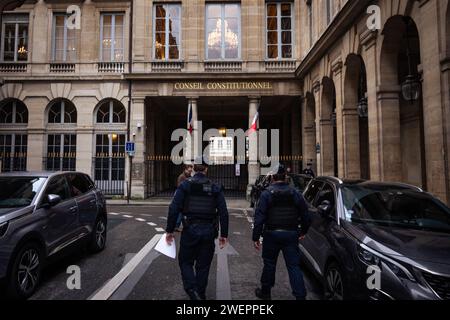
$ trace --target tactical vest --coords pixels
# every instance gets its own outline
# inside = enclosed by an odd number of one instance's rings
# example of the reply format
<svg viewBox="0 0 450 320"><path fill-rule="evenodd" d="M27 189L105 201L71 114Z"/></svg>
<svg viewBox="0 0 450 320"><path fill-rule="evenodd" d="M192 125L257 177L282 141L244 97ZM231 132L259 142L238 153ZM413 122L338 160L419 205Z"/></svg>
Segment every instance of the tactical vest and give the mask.
<svg viewBox="0 0 450 320"><path fill-rule="evenodd" d="M281 191L281 190L270 190L272 197L272 203L268 211L266 223L266 228L270 229L291 230L297 230L299 223L299 215L298 210L295 205L294 196L294 190L290 189Z"/></svg>
<svg viewBox="0 0 450 320"><path fill-rule="evenodd" d="M208 180L201 182L197 182L190 179L188 181L188 188L184 203L183 214L192 219L198 219L211 220L215 219L217 215L216 210L216 196L213 192L212 187L212 183Z"/></svg>

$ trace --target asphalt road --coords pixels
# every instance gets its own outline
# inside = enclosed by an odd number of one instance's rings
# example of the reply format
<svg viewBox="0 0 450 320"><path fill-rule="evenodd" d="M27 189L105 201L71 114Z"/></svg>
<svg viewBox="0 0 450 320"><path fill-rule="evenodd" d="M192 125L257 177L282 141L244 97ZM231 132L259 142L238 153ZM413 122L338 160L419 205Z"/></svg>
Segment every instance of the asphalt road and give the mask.
<svg viewBox="0 0 450 320"><path fill-rule="evenodd" d="M66 300L104 299L117 300L182 300L187 298L182 285L178 261L159 254L154 249L154 245L164 232L167 216L167 206L110 206L109 211L109 226L107 238L107 249L96 255L90 255L82 248L71 251L66 257L51 265L45 270L40 288L31 299L37 300L59 299ZM223 251L216 252L211 268L207 295L207 299L255 300L254 289L258 286L262 268L261 253L254 249L251 240L252 210L230 209L230 245ZM276 284L271 296L275 300L293 300L283 256L280 254L277 271ZM321 285L306 269L304 273L309 300L316 300L322 297ZM69 290L66 283L71 275L67 273L67 267L77 265L81 270L80 289ZM177 233L177 248L181 237Z"/></svg>

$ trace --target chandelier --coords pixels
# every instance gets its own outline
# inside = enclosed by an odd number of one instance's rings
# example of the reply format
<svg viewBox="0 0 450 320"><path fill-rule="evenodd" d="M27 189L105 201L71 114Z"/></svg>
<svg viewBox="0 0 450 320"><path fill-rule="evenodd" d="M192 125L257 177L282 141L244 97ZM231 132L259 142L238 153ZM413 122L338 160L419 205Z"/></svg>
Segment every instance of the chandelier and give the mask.
<svg viewBox="0 0 450 320"><path fill-rule="evenodd" d="M222 36L222 21L219 17L217 20L215 29L211 32L209 33L208 38L208 46L210 47L214 47L221 46ZM237 48L239 44L239 40L238 35L231 30L228 25L228 23L225 19L225 25L224 23L225 29L225 42L228 46L228 47L233 49Z"/></svg>

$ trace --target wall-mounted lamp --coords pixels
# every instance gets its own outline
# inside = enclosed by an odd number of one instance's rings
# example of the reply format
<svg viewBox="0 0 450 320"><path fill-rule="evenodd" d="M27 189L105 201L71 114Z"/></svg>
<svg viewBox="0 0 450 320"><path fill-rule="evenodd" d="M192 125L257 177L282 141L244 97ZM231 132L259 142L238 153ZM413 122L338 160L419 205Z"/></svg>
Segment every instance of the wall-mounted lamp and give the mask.
<svg viewBox="0 0 450 320"><path fill-rule="evenodd" d="M138 122L140 123L137 123L137 129L140 130L142 129L142 123Z"/></svg>

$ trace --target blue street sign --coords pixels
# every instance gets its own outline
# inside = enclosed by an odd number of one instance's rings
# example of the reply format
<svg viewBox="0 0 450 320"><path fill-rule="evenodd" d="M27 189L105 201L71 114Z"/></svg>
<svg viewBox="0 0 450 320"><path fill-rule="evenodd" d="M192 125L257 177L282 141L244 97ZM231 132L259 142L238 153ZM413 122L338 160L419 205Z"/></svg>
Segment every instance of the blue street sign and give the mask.
<svg viewBox="0 0 450 320"><path fill-rule="evenodd" d="M129 154L127 155L134 156L135 152L135 143L133 142L126 142L126 147L125 145L126 153Z"/></svg>

